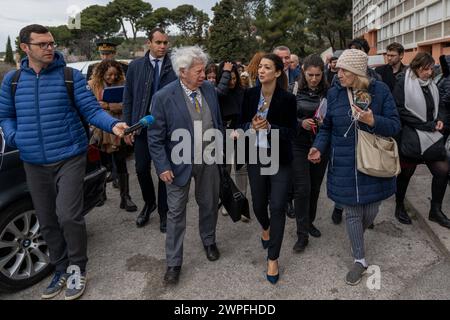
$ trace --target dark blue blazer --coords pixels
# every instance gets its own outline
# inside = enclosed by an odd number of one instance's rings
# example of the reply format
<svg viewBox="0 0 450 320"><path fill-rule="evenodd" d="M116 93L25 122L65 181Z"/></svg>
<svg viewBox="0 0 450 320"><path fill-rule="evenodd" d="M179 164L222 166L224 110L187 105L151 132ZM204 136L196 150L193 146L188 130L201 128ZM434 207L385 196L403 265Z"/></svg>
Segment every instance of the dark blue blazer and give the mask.
<svg viewBox="0 0 450 320"><path fill-rule="evenodd" d="M194 130L193 125L184 96L183 89L178 79L160 90L155 94L152 100L151 113L155 117L155 122L148 130L149 150L158 175L168 170L172 170L175 176L173 184L181 187L186 185L190 181L194 159ZM171 141L172 133L178 129L185 129L189 131L191 139L191 163L187 164L176 164L172 162L171 155L172 149L181 141ZM217 95L215 87L206 80L200 88L200 89L210 108L213 121L214 128L223 131L220 109Z"/></svg>

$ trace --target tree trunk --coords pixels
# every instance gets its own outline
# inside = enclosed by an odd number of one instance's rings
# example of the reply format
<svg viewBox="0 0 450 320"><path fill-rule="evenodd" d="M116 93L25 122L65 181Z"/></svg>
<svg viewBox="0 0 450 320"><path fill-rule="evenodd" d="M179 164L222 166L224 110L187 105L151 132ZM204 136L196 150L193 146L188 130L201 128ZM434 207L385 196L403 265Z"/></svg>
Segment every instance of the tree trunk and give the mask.
<svg viewBox="0 0 450 320"><path fill-rule="evenodd" d="M124 22L122 18L119 19L119 20L122 27L123 33L126 40L128 41L129 39L127 35L125 25L124 27Z"/></svg>

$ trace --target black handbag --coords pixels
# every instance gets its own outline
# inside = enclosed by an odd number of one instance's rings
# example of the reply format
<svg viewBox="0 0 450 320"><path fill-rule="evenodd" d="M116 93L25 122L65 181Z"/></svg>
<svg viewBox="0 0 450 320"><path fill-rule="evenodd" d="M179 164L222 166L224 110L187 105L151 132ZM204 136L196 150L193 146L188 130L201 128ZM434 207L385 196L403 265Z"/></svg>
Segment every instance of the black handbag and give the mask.
<svg viewBox="0 0 450 320"><path fill-rule="evenodd" d="M418 135L415 129L409 126L405 125L402 129L401 135L400 152L401 156L407 158L420 161L441 161L446 159L446 155L444 136L430 147L422 154L421 153L420 143Z"/></svg>
<svg viewBox="0 0 450 320"><path fill-rule="evenodd" d="M225 165L218 165L219 170L220 174L220 195L219 193L220 202L218 208L219 208L223 205L234 223L240 220L242 215L250 219L248 199L244 195L237 187L231 177L227 170Z"/></svg>

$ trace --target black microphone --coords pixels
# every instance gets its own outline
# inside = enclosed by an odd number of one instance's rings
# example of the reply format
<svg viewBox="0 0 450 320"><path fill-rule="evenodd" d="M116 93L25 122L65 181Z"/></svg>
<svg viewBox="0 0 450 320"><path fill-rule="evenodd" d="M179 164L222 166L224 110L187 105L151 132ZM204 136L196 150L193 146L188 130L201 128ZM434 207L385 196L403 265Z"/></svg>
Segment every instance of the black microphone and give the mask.
<svg viewBox="0 0 450 320"><path fill-rule="evenodd" d="M143 128L148 128L153 124L155 119L154 118L152 115L148 115L139 120L139 122L124 130L124 135L127 135L133 133L133 132Z"/></svg>

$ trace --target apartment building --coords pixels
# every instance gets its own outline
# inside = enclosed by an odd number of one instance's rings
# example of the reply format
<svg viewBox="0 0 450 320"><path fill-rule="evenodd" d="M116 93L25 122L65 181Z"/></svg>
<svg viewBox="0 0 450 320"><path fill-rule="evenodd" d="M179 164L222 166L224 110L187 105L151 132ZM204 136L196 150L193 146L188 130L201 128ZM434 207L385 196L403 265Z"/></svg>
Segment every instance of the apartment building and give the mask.
<svg viewBox="0 0 450 320"><path fill-rule="evenodd" d="M438 61L439 56L443 54L450 55L450 0L353 0L353 33L354 37L363 36L367 39L371 47L371 54L382 54L386 52L385 48L390 43L395 41L401 43L405 48L405 55L404 62L409 63L418 51L422 51L429 52Z"/></svg>

